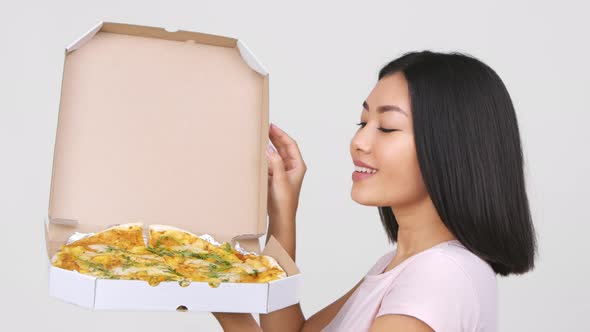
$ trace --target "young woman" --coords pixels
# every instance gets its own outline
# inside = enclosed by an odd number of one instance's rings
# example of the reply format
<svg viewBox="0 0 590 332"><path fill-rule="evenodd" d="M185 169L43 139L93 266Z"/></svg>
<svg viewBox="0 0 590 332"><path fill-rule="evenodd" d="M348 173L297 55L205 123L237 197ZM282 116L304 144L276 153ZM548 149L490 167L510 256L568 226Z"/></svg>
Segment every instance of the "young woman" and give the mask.
<svg viewBox="0 0 590 332"><path fill-rule="evenodd" d="M260 327L250 314L213 313L226 331L385 331L487 332L496 330L496 275L522 274L533 269L537 250L536 237L530 214L523 171L523 156L516 116L511 99L503 83L495 71L477 59L463 53L409 52L380 69L376 85L362 105L359 127L350 144L350 152L355 168L351 197L359 204L378 207L380 218L394 250L384 254L352 289L334 302L307 319L303 315L299 304L260 316ZM277 150L269 149L269 233L275 236L295 260L295 220L299 194L306 168L296 142L277 126L270 126L270 139Z"/></svg>

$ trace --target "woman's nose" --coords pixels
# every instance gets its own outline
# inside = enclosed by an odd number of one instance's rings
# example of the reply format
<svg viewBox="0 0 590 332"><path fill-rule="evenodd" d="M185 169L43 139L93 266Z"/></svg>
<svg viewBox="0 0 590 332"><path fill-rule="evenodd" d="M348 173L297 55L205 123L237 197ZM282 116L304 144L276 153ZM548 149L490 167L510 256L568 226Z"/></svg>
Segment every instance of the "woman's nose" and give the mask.
<svg viewBox="0 0 590 332"><path fill-rule="evenodd" d="M357 133L353 138L351 142L352 145L354 150L357 151L366 152L370 152L370 138L366 136L368 135L364 135L361 133Z"/></svg>

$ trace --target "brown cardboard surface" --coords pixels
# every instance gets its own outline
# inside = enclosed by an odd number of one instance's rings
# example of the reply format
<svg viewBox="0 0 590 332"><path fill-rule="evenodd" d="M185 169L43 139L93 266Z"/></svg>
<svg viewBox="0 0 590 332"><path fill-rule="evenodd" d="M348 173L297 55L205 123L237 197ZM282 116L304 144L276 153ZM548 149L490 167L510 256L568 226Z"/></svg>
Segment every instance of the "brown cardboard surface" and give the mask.
<svg viewBox="0 0 590 332"><path fill-rule="evenodd" d="M284 248L283 248L275 237L271 235L262 252L262 254L270 256L276 259L279 264L286 272L287 276L291 276L299 273L299 269Z"/></svg>
<svg viewBox="0 0 590 332"><path fill-rule="evenodd" d="M238 236L256 238L266 232L267 163L264 150L268 138L268 75L261 75L244 62L233 38L184 31L168 32L163 29L122 24L105 23L97 34L74 51L66 54L52 174L49 208L49 218L73 219L78 225L69 226L49 224L47 229L48 251L53 253L73 231L95 232L117 223L170 224L198 234L209 233L221 241Z"/></svg>

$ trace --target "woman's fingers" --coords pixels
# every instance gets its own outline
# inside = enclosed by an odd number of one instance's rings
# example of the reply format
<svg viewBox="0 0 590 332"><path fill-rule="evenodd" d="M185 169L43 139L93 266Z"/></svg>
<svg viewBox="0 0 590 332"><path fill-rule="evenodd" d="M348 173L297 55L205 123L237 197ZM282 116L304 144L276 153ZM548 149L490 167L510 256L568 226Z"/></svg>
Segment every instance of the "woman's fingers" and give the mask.
<svg viewBox="0 0 590 332"><path fill-rule="evenodd" d="M272 123L269 130L269 135L270 139L275 147L289 169L291 169L304 164L304 162L299 149L296 142L285 132L277 126Z"/></svg>
<svg viewBox="0 0 590 332"><path fill-rule="evenodd" d="M269 174L275 179L281 179L284 177L285 173L284 163L281 156L278 153L270 144L268 144L266 153L269 161L268 165L269 167Z"/></svg>

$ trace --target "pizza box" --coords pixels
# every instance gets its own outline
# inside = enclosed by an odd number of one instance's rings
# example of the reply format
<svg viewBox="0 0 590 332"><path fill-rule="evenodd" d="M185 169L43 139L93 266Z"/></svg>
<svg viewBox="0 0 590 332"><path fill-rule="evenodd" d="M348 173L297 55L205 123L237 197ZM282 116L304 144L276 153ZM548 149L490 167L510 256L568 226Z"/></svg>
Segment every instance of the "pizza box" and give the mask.
<svg viewBox="0 0 590 332"><path fill-rule="evenodd" d="M123 280L101 279L52 266L49 260L49 294L55 298L91 309L268 313L299 302L300 273L295 263L276 239L272 236L262 250L259 239L267 232L267 162L265 150L268 141L269 73L241 40L219 35L109 22L100 22L65 49L62 83L54 150L48 212L43 223L49 259L74 232L97 232L117 224L140 222L147 228L150 224L168 224L200 235L209 234L219 241L238 242L242 248L274 257L286 272L288 277L266 283L222 283L215 289L205 282L193 282L186 288L175 282L163 282L154 287L142 280Z"/></svg>

